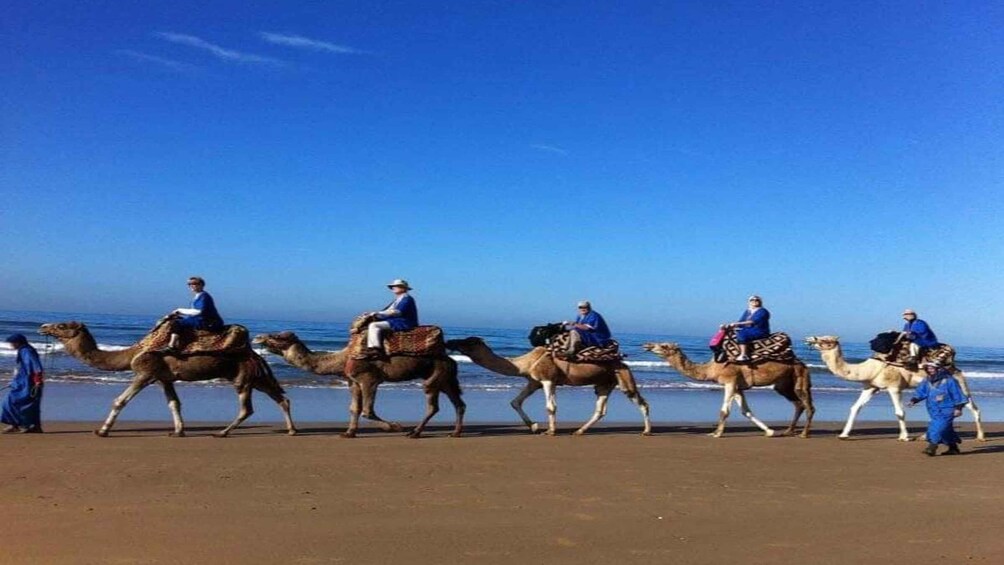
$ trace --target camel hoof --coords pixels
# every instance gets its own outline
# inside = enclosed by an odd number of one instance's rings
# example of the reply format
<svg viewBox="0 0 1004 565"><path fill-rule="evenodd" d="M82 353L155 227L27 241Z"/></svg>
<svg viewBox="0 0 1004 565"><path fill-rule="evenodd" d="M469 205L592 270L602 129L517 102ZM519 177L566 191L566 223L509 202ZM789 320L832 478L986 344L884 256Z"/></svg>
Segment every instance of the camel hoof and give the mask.
<svg viewBox="0 0 1004 565"><path fill-rule="evenodd" d="M909 437L902 437L898 438L898 441L903 442L909 442L913 441L913 438Z"/></svg>
<svg viewBox="0 0 1004 565"><path fill-rule="evenodd" d="M347 439L351 439L356 437L356 433L347 431L340 434L340 437Z"/></svg>
<svg viewBox="0 0 1004 565"><path fill-rule="evenodd" d="M230 435L229 434L228 432L218 432L211 435L216 438L226 438Z"/></svg>
<svg viewBox="0 0 1004 565"><path fill-rule="evenodd" d="M539 426L537 423L533 423L529 426L531 433L537 434L539 430Z"/></svg>
<svg viewBox="0 0 1004 565"><path fill-rule="evenodd" d="M174 431L170 432L169 432L168 436L171 437L186 437L186 433L184 431L176 432L172 432Z"/></svg>
<svg viewBox="0 0 1004 565"><path fill-rule="evenodd" d="M458 432L451 432L453 433L449 434L449 437L453 438L457 438L462 437L462 432L456 431Z"/></svg>
<svg viewBox="0 0 1004 565"><path fill-rule="evenodd" d="M545 436L551 437L555 437L558 435L557 434L556 430L550 430L550 429L545 431L542 435Z"/></svg>
<svg viewBox="0 0 1004 565"><path fill-rule="evenodd" d="M389 422L389 431L392 432L400 432L404 431L404 428L400 424L395 422L391 422L390 424Z"/></svg>
<svg viewBox="0 0 1004 565"><path fill-rule="evenodd" d="M581 430L576 430L571 434L573 437L580 436L584 435L585 432Z"/></svg>
<svg viewBox="0 0 1004 565"><path fill-rule="evenodd" d="M421 437L421 431L417 430L412 430L406 434L406 438L407 437L411 439L417 439Z"/></svg>
<svg viewBox="0 0 1004 565"><path fill-rule="evenodd" d="M650 431L645 431L641 432L642 437L643 436L649 437L653 435L654 434Z"/></svg>
<svg viewBox="0 0 1004 565"><path fill-rule="evenodd" d="M765 437L774 437L775 435L775 431L771 429L769 429L765 431Z"/></svg>
<svg viewBox="0 0 1004 565"><path fill-rule="evenodd" d="M807 439L810 437L809 433L805 432L802 433L798 436L802 439Z"/></svg>
<svg viewBox="0 0 1004 565"><path fill-rule="evenodd" d="M984 437L978 437L977 436L976 441L985 443L988 440Z"/></svg>
<svg viewBox="0 0 1004 565"><path fill-rule="evenodd" d="M849 440L851 436L842 434L837 436L839 440Z"/></svg>
<svg viewBox="0 0 1004 565"><path fill-rule="evenodd" d="M722 434L721 432L711 432L713 433L709 433L708 436L714 438L721 438Z"/></svg>
<svg viewBox="0 0 1004 565"><path fill-rule="evenodd" d="M108 431L99 429L100 430L94 430L94 434L99 437L108 437Z"/></svg>
<svg viewBox="0 0 1004 565"><path fill-rule="evenodd" d="M291 429L287 431L287 435L292 436L298 435L299 431L295 429Z"/></svg>

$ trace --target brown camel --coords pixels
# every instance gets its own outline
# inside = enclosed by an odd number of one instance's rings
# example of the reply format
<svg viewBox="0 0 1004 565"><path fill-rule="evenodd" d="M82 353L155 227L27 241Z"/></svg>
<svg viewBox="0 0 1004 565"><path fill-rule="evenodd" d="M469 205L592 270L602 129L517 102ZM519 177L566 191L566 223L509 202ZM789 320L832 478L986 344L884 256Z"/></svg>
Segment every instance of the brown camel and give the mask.
<svg viewBox="0 0 1004 565"><path fill-rule="evenodd" d="M593 386L597 397L596 407L593 416L576 431L574 435L581 435L606 414L608 397L613 389L619 387L641 411L644 423L643 435L651 435L648 403L639 392L630 368L620 361L596 363L573 363L556 359L543 347L536 347L522 356L511 358L499 357L480 337L470 337L459 340L451 340L446 343L448 349L459 351L484 368L503 375L525 377L529 382L510 404L533 433L539 428L522 409L523 401L541 387L545 390L548 418L547 435L556 435L556 408L555 387L564 385L571 386Z"/></svg>
<svg viewBox="0 0 1004 565"><path fill-rule="evenodd" d="M806 412L807 420L800 437L808 438L815 409L812 401L810 371L800 360L792 364L771 361L750 365L725 364L712 361L701 364L692 363L676 343L647 343L642 346L647 350L663 358L679 373L694 380L715 382L724 386L724 397L716 430L710 435L720 438L724 431L731 404L733 400L741 410L743 415L765 432L769 438L775 432L754 416L747 403L744 391L753 386L763 386L774 385L774 390L793 403L795 411L791 424L781 435L792 435L802 414Z"/></svg>
<svg viewBox="0 0 1004 565"><path fill-rule="evenodd" d="M414 438L420 437L427 424L439 412L439 393L445 393L456 410L456 422L451 437L461 436L466 405L462 399L456 362L446 355L424 357L404 356L392 356L386 360L362 360L352 359L347 348L336 352L312 352L292 331L280 333L259 335L252 340L274 354L280 355L290 364L314 374L339 376L346 380L350 388L350 418L349 427L341 436L349 438L356 436L360 413L366 418L377 423L383 431L395 432L403 430L399 423L385 421L377 415L374 408L377 388L381 382L400 382L422 378L427 401L425 418L407 435Z"/></svg>
<svg viewBox="0 0 1004 565"><path fill-rule="evenodd" d="M249 347L235 355L186 354L168 355L146 351L141 345L135 344L126 349L114 351L100 350L85 324L71 320L71 322L43 324L39 330L41 334L54 337L62 343L69 354L94 368L110 371L133 371L135 376L127 389L116 398L105 422L95 433L105 438L122 410L134 396L150 384L159 383L163 388L174 422L173 436L185 436L184 424L181 414L181 403L174 386L175 381L200 381L221 378L233 383L239 398L239 413L231 424L215 435L225 437L253 413L252 390L256 389L266 394L278 404L283 413L289 435L295 435L297 431L291 417L289 400L266 362Z"/></svg>

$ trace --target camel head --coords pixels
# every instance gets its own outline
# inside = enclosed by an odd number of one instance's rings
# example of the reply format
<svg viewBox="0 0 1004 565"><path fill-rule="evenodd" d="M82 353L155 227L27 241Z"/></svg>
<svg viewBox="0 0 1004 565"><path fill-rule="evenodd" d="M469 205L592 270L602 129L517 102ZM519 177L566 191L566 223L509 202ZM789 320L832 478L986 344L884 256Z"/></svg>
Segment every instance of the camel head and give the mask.
<svg viewBox="0 0 1004 565"><path fill-rule="evenodd" d="M470 352L480 348L487 347L484 341L481 337L466 337L468 338L450 340L446 341L445 345L448 350L459 352L466 355Z"/></svg>
<svg viewBox="0 0 1004 565"><path fill-rule="evenodd" d="M804 339L806 344L820 351L827 351L837 349L840 345L838 336L809 336Z"/></svg>
<svg viewBox="0 0 1004 565"><path fill-rule="evenodd" d="M649 342L642 345L644 349L663 358L678 358L682 357L682 350L678 344L674 343L655 343Z"/></svg>
<svg viewBox="0 0 1004 565"><path fill-rule="evenodd" d="M53 337L59 340L67 340L75 338L88 331L86 325L80 322L74 321L68 321L70 322L52 323L43 324L39 330L39 334Z"/></svg>
<svg viewBox="0 0 1004 565"><path fill-rule="evenodd" d="M296 334L290 331L284 332L258 335L253 339L253 343L262 345L271 353L282 356L283 352L294 345L302 343Z"/></svg>

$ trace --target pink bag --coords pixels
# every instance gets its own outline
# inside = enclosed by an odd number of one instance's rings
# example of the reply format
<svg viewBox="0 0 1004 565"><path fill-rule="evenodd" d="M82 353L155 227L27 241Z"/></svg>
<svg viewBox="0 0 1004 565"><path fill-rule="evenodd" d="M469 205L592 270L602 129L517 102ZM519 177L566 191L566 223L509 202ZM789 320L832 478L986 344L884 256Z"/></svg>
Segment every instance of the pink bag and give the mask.
<svg viewBox="0 0 1004 565"><path fill-rule="evenodd" d="M713 349L717 349L722 343L726 335L726 329L719 329L712 337L709 341L709 347Z"/></svg>

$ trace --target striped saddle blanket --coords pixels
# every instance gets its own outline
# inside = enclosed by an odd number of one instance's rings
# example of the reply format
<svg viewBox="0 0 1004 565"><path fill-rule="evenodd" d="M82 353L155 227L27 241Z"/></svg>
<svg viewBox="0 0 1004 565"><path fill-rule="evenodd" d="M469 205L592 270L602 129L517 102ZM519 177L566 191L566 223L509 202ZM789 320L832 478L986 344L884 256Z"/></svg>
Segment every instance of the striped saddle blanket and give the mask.
<svg viewBox="0 0 1004 565"><path fill-rule="evenodd" d="M612 340L609 344L603 347L593 346L587 347L576 352L576 356L573 362L582 363L590 363L616 361L622 360L624 356L619 351L619 344L616 340ZM549 338L546 347L551 355L563 358L565 353L568 349L570 338L569 332L563 332Z"/></svg>
<svg viewBox="0 0 1004 565"><path fill-rule="evenodd" d="M792 348L792 343L789 336L781 331L772 334L766 338L753 341L749 349L750 363L754 364L767 361L774 361L786 363L791 363L797 360L796 356ZM733 362L740 353L740 347L736 340L734 331L730 330L725 337L722 343L715 351L714 360L720 363Z"/></svg>
<svg viewBox="0 0 1004 565"><path fill-rule="evenodd" d="M922 354L919 363L928 362L936 362L946 368L951 369L955 369L955 358L956 352L951 345L939 343L937 346L922 350ZM877 352L873 353L872 358L887 362L895 366L906 366L911 365L910 361L909 344L905 341L900 341L895 343L887 353Z"/></svg>
<svg viewBox="0 0 1004 565"><path fill-rule="evenodd" d="M224 354L235 353L250 348L249 333L245 326L234 324L225 326L221 332L212 332L200 330L183 329L179 334L179 342L181 346L181 353L194 354ZM159 323L139 342L140 346L147 350L154 350L166 347L170 340L170 325L165 323Z"/></svg>
<svg viewBox="0 0 1004 565"><path fill-rule="evenodd" d="M437 326L419 326L414 329L406 331L395 331L385 335L383 345L387 356L440 356L446 353L445 342L442 329ZM363 330L350 334L349 349L350 355L354 357L361 357L366 347L366 334Z"/></svg>

